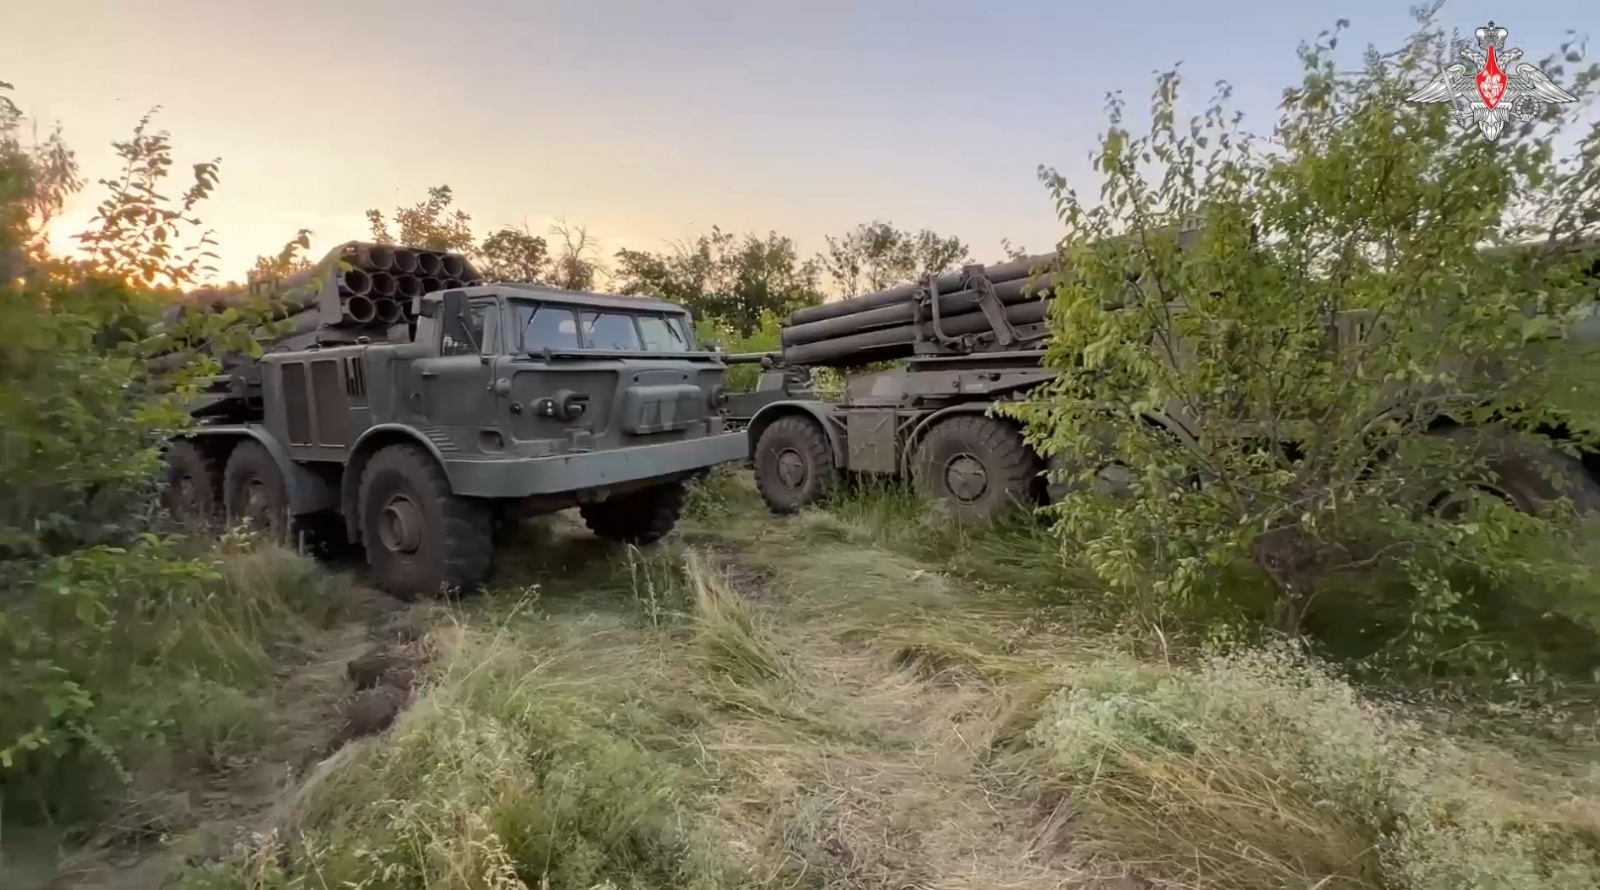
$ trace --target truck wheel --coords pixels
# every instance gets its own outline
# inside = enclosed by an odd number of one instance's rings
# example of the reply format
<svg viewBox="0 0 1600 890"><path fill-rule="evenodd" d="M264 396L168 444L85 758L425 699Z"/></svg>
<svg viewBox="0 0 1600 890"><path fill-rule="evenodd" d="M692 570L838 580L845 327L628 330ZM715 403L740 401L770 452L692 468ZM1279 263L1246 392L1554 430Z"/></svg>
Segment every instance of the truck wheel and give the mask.
<svg viewBox="0 0 1600 890"><path fill-rule="evenodd" d="M264 446L254 440L245 440L235 446L227 461L223 476L223 499L225 512L229 523L248 521L255 530L278 542L287 540L290 527L287 492L284 480L277 464Z"/></svg>
<svg viewBox="0 0 1600 890"><path fill-rule="evenodd" d="M475 593L490 570L493 558L491 512L486 504L454 495L444 472L426 451L413 444L390 445L375 454L364 469L358 498L360 526L368 562L380 588L407 601L426 595Z"/></svg>
<svg viewBox="0 0 1600 890"><path fill-rule="evenodd" d="M1446 440L1461 453L1478 457L1483 461L1481 470L1463 480L1470 489L1497 497L1525 513L1539 514L1565 496L1579 516L1600 512L1600 487L1588 474L1579 460L1553 449L1523 440L1507 432L1466 428L1452 428L1432 434ZM1474 492L1437 488L1427 491L1426 509L1447 518L1458 516L1466 507L1466 498Z"/></svg>
<svg viewBox="0 0 1600 890"><path fill-rule="evenodd" d="M194 442L187 440L172 441L166 453L166 485L162 498L164 506L182 527L194 533L202 533L212 530L221 515L220 502L223 484L223 471L219 462L211 458Z"/></svg>
<svg viewBox="0 0 1600 890"><path fill-rule="evenodd" d="M791 514L807 506L825 499L837 489L840 475L833 462L831 449L825 434L816 421L798 414L777 419L763 431L755 446L754 465L758 491L772 512L781 515Z"/></svg>
<svg viewBox="0 0 1600 890"><path fill-rule="evenodd" d="M580 504L579 511L589 529L603 539L638 545L644 545L656 542L672 530L680 518L688 497L687 486L681 482L672 482L608 498L604 501Z"/></svg>
<svg viewBox="0 0 1600 890"><path fill-rule="evenodd" d="M958 522L973 524L988 523L1012 507L1033 504L1037 487L1038 461L1015 426L984 415L963 415L940 421L926 434L917 452L913 467L913 478L924 495L948 508Z"/></svg>

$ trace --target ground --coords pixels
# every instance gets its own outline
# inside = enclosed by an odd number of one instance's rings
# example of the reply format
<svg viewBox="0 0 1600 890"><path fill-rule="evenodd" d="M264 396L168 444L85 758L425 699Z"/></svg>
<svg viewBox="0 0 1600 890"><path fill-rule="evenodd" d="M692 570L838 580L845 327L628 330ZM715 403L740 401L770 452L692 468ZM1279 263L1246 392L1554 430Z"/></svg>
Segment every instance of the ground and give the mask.
<svg viewBox="0 0 1600 890"><path fill-rule="evenodd" d="M276 728L247 756L165 780L162 793L134 793L149 828L124 819L56 865L54 886L896 888L1500 886L1461 875L1502 875L1510 886L1593 887L1600 836L1600 790L1593 728L1539 738L1536 757L1433 732L1364 700L1341 682L1264 655L1179 668L1086 617L1078 584L1043 535L1018 530L970 539L871 499L780 520L762 511L745 474L728 473L696 494L688 522L663 545L642 549L603 545L566 515L528 523L501 550L493 588L467 603L402 606L360 590L358 571L342 589L351 603L284 659L266 700ZM4 887L47 885L38 855L9 861ZM358 692L349 661L368 671ZM1518 870L1537 857L1538 881Z"/></svg>

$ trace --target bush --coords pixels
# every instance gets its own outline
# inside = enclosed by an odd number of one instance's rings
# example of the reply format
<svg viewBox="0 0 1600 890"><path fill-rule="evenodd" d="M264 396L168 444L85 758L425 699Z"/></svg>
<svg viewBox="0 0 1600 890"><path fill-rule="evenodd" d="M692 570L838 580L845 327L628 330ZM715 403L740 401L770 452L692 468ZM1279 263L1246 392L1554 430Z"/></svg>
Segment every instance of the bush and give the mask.
<svg viewBox="0 0 1600 890"><path fill-rule="evenodd" d="M1289 650L1278 649L1219 659L1194 670L1170 671L1130 664L1100 664L1047 701L1030 737L1045 777L1073 799L1087 843L1077 852L1101 871L1133 871L1177 887L1362 887L1416 890L1591 887L1600 882L1600 847L1579 821L1549 807L1550 799L1594 806L1594 789L1568 783L1539 798L1518 799L1526 775L1489 773L1467 752L1367 701L1325 669Z"/></svg>
<svg viewBox="0 0 1600 890"><path fill-rule="evenodd" d="M174 159L166 134L148 131L148 116L128 140L114 145L125 166L119 178L100 182L108 190L89 231L78 237L86 259L66 259L52 253L43 226L82 185L73 154L57 133L39 144L23 142L24 120L0 84L0 360L0 630L0 792L34 803L29 815L49 815L87 799L107 772L124 773L124 761L171 741L203 753L229 730L217 722L233 692L265 678L264 648L286 631L281 622L296 609L279 598L310 580L284 581L281 567L261 579L241 580L204 549L170 536L158 499L164 442L190 422L186 409L198 379L216 368L211 359L195 359L159 378L148 373L147 358L185 341L221 349L256 348L250 332L270 306L195 318L160 330L152 323L178 290L206 271L207 237L183 243L198 222L192 214L216 184L216 163L196 164L193 184L174 201L161 197Z"/></svg>
<svg viewBox="0 0 1600 890"><path fill-rule="evenodd" d="M1130 133L1117 98L1095 162L1102 179L1099 204L1091 207L1057 173L1043 170L1068 230L1057 262L1048 364L1064 373L1010 412L1030 421L1030 438L1043 454L1066 456L1077 491L1052 508L1062 541L1153 624L1169 614L1231 619L1246 602L1220 608L1244 575L1264 579L1274 592L1266 618L1282 632L1304 634L1336 585L1365 583L1374 569L1405 578L1405 647L1424 666L1472 632L1474 592L1497 586L1599 588L1585 570L1575 578L1571 526L1554 515L1537 520L1487 508L1465 525L1413 510L1421 493L1466 490L1483 465L1483 446L1531 442L1547 457L1593 440L1600 423L1600 363L1588 347L1562 338L1597 295L1595 279L1584 277L1600 215L1600 127L1561 154L1584 103L1551 106L1495 144L1462 129L1445 107L1405 101L1459 50L1424 11L1421 29L1395 54L1369 49L1353 73L1335 62L1336 34L1302 50L1305 81L1285 92L1281 116L1270 136L1251 135L1226 109L1226 85L1206 113L1185 125L1178 119L1178 74L1162 75L1152 98L1149 133ZM1134 483L1126 495L1102 493L1086 484L1107 463L1127 466ZM1552 57L1542 68L1587 99L1596 69L1567 78ZM1439 434L1441 424L1481 430L1466 443ZM1562 47L1570 62L1581 60L1580 47ZM1176 419L1181 435L1155 419Z"/></svg>

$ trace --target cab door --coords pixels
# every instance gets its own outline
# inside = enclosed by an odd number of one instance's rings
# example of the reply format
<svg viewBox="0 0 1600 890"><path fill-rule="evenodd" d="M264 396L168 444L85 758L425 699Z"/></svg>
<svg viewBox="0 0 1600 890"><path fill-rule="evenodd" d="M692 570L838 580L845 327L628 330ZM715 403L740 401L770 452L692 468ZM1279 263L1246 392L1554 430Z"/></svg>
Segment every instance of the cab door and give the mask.
<svg viewBox="0 0 1600 890"><path fill-rule="evenodd" d="M442 433L458 451L473 453L482 451L498 433L499 405L494 385L496 357L501 354L504 326L500 317L500 302L494 298L484 298L470 302L467 322L445 317L439 326L436 356L418 360L414 365L421 379L421 390L424 402L422 412L437 443L437 434Z"/></svg>

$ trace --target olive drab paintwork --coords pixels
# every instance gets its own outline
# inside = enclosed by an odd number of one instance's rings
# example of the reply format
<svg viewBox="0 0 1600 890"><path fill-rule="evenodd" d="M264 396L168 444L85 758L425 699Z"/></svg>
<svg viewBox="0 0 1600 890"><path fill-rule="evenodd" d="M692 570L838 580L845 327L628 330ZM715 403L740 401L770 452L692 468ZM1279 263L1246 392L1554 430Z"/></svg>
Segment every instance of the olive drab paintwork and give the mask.
<svg viewBox="0 0 1600 890"><path fill-rule="evenodd" d="M200 512L247 518L263 504L260 520L282 532L310 526L366 548L380 583L405 596L427 592L406 573L431 572L448 585L475 584L489 569L487 535L513 519L577 506L591 528L604 536L643 544L666 534L681 513L687 481L717 466L747 459L747 437L724 425L724 356L695 346L691 315L675 304L642 298L566 291L522 283L482 283L465 258L437 251L351 243L336 250L288 305L315 322L296 326L258 361L224 356L224 371L193 409L200 421L185 447L169 451L169 481L206 496ZM247 441L255 451L250 461L232 459ZM423 281L450 287L417 293ZM400 292L411 296L390 308Z"/></svg>
<svg viewBox="0 0 1600 890"><path fill-rule="evenodd" d="M566 311L620 310L653 315L679 325L686 343L692 333L687 314L673 305L634 298L571 293L517 285L485 285L424 297L414 343L354 343L264 356L265 431L284 446L291 460L345 462L375 436L407 435L426 447L442 465L457 495L485 498L549 497L687 473L746 457L741 435L725 431L717 403L726 367L713 353L651 354L643 351L578 349L544 352L539 344L522 343L515 316L525 307L558 307Z"/></svg>

